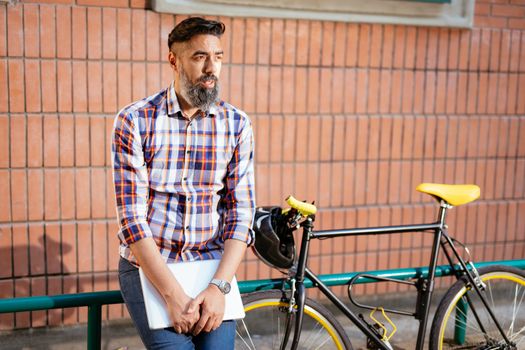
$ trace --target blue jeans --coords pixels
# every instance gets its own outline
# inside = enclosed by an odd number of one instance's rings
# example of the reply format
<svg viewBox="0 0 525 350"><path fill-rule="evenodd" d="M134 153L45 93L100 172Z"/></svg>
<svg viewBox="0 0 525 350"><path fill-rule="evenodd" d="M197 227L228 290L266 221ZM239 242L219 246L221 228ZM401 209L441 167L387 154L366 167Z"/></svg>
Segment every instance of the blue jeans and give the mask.
<svg viewBox="0 0 525 350"><path fill-rule="evenodd" d="M189 334L182 334L176 333L173 327L155 330L150 330L148 325L143 296L138 269L125 259L121 258L119 262L119 280L121 292L126 305L129 312L142 341L148 350L166 349L189 350L197 349L202 350L220 349L223 350L234 349L235 331L235 321L224 321L219 328L209 333L203 332L196 336Z"/></svg>

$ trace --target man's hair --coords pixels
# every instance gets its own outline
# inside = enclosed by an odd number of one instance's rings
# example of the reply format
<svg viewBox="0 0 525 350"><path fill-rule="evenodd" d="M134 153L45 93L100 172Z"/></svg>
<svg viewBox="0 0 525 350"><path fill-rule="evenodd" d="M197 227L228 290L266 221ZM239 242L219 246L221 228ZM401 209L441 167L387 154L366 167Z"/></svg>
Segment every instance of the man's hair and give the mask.
<svg viewBox="0 0 525 350"><path fill-rule="evenodd" d="M224 33L225 29L225 24L219 21L207 20L203 18L199 17L190 17L177 24L174 28L169 35L168 40L168 46L171 50L173 43L177 43L189 41L193 36L201 34L207 34L212 35L219 37Z"/></svg>

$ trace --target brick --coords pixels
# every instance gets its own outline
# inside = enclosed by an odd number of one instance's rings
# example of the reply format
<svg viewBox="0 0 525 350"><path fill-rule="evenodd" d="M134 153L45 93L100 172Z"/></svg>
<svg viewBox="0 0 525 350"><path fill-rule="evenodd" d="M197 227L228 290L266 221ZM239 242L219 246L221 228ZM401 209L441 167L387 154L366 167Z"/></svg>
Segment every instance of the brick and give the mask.
<svg viewBox="0 0 525 350"><path fill-rule="evenodd" d="M271 30L271 43L270 64L275 65L281 65L283 61L283 50L284 40L283 35L284 27L284 23L282 19L272 19ZM242 49L240 50L234 45L232 48L232 58L238 52L242 58ZM242 45L243 44L242 40L239 40L239 44ZM244 31L243 28L239 30Z"/></svg>
<svg viewBox="0 0 525 350"><path fill-rule="evenodd" d="M23 28L23 6L7 6L7 52L8 56L24 56L24 50L23 43L24 45Z"/></svg>
<svg viewBox="0 0 525 350"><path fill-rule="evenodd" d="M295 113L306 113L306 100L307 92L306 79L307 72L306 68L296 68L295 80L295 84L296 88L294 92L295 93L294 104L294 109ZM261 93L257 93L256 102L257 110L261 109L259 99L261 95L265 97L266 91L261 91ZM260 67L257 72L257 81L261 76L264 80L260 83L268 83L265 79L266 75L265 74L259 75L265 71ZM257 85L260 84L258 80ZM260 91L259 89L256 90Z"/></svg>
<svg viewBox="0 0 525 350"><path fill-rule="evenodd" d="M493 4L492 7L492 15L494 16L511 17L515 17L520 18L525 17L525 7L521 6L511 5L503 5Z"/></svg>
<svg viewBox="0 0 525 350"><path fill-rule="evenodd" d="M60 198L60 218L63 220L69 220L75 218L75 175L73 169L60 169L60 192L59 190Z"/></svg>
<svg viewBox="0 0 525 350"><path fill-rule="evenodd" d="M75 145L74 140L75 133L74 122L73 116L69 115L59 115L59 131L60 131L58 140L59 144L58 151L59 149L59 162L60 166L65 167L69 167L74 165L74 149Z"/></svg>
<svg viewBox="0 0 525 350"><path fill-rule="evenodd" d="M381 88L379 84L380 75L380 71L376 69L369 71L368 92L367 113L377 113L379 106L379 92Z"/></svg>
<svg viewBox="0 0 525 350"><path fill-rule="evenodd" d="M6 92L8 91L8 63L7 59L0 59L0 90ZM9 108L9 95L6 93L2 93L4 94L0 94L0 112L8 112Z"/></svg>
<svg viewBox="0 0 525 350"><path fill-rule="evenodd" d="M115 59L117 54L117 49L116 51L117 43L117 16L116 18L117 13L116 9L112 8L102 8L102 26L104 29L102 32L102 57L105 59Z"/></svg>
<svg viewBox="0 0 525 350"><path fill-rule="evenodd" d="M524 30L525 28L525 19L521 18L509 18L508 21L508 27L512 29L517 29Z"/></svg>
<svg viewBox="0 0 525 350"><path fill-rule="evenodd" d="M133 81L132 88L132 99L135 101L144 98L146 95L146 68L145 63L133 62L132 65L132 83ZM228 81L227 78L222 81ZM223 69L222 72L226 72ZM226 95L224 98L227 99Z"/></svg>
<svg viewBox="0 0 525 350"><path fill-rule="evenodd" d="M102 58L102 8L96 8L90 7L92 8L87 8L87 55L88 59L98 59Z"/></svg>
<svg viewBox="0 0 525 350"><path fill-rule="evenodd" d="M132 8L139 8L148 9L151 7L150 2L149 0L131 0L129 6ZM122 3L124 3L124 7L126 6L125 2Z"/></svg>
<svg viewBox="0 0 525 350"><path fill-rule="evenodd" d="M21 115L11 116L10 123L10 146L11 154L10 152L11 166L13 168L21 168L26 167L27 161L26 162L27 155L26 148L27 126L25 117Z"/></svg>
<svg viewBox="0 0 525 350"><path fill-rule="evenodd" d="M400 113L401 109L402 93L402 71L398 70L394 70L392 76L392 85L390 107L392 113Z"/></svg>
<svg viewBox="0 0 525 350"><path fill-rule="evenodd" d="M356 98L356 90L355 88L357 80L356 79L356 69L345 69L345 76L344 80L346 83L344 94L344 112L353 113L355 112Z"/></svg>
<svg viewBox="0 0 525 350"><path fill-rule="evenodd" d="M60 208L59 177L59 173L57 169L45 169L44 174L44 206L45 210L44 214L45 220L55 220L59 219Z"/></svg>
<svg viewBox="0 0 525 350"><path fill-rule="evenodd" d="M5 222L11 221L12 216L11 215L12 202L11 197L11 176L9 171L7 170L0 169L0 194L3 199L0 203L0 221ZM0 235L0 239L3 237Z"/></svg>
<svg viewBox="0 0 525 350"><path fill-rule="evenodd" d="M232 21L231 33L232 37L232 53L236 53L231 57L231 62L237 64L243 63L244 59L244 39L246 30L245 27L245 18L234 18Z"/></svg>
<svg viewBox="0 0 525 350"><path fill-rule="evenodd" d="M407 27L398 25L394 27L395 34L394 35L394 41L393 64L393 68L402 68L404 63L405 41L406 36L405 32Z"/></svg>
<svg viewBox="0 0 525 350"><path fill-rule="evenodd" d="M473 105L474 105L478 113L486 113L487 109L487 102L489 98L488 94L489 84L488 80L489 76L487 73L481 72L477 81L472 80L474 81L471 83L475 84L478 89L478 102L474 101L468 101Z"/></svg>
<svg viewBox="0 0 525 350"><path fill-rule="evenodd" d="M103 101L102 68L102 64L99 62L93 62L89 61L87 64L87 76L90 78L87 80L88 90L88 108L89 112L94 113L98 113L103 111Z"/></svg>
<svg viewBox="0 0 525 350"><path fill-rule="evenodd" d="M430 28L428 32L427 50L426 63L426 68L436 68L437 66L438 53L439 33L439 29L435 28Z"/></svg>
<svg viewBox="0 0 525 350"><path fill-rule="evenodd" d="M328 68L322 68L320 74L320 113L331 113L331 98L332 94L333 70Z"/></svg>
<svg viewBox="0 0 525 350"><path fill-rule="evenodd" d="M405 40L404 67L409 68L414 68L415 66L416 47L417 41L417 27L407 27Z"/></svg>
<svg viewBox="0 0 525 350"><path fill-rule="evenodd" d="M417 34L415 51L415 67L423 70L426 66L427 49L428 35L428 28L418 27L417 30Z"/></svg>
<svg viewBox="0 0 525 350"><path fill-rule="evenodd" d="M318 161L320 158L320 146L319 148L321 137L320 133L321 131L321 117L317 116L311 116L307 118L308 127L308 136L311 141L306 147L307 157L306 159L310 161Z"/></svg>
<svg viewBox="0 0 525 350"><path fill-rule="evenodd" d="M57 115L45 115L43 119L44 151L44 165L47 167L55 167L59 165L59 123Z"/></svg>
<svg viewBox="0 0 525 350"><path fill-rule="evenodd" d="M366 66L377 68L381 67L381 61L382 39L382 26L377 24L368 26L368 30L367 43L368 47L367 50L369 53L367 58L369 62L366 62Z"/></svg>
<svg viewBox="0 0 525 350"><path fill-rule="evenodd" d="M271 41L270 37L271 29L271 19L259 19L258 34L258 48L257 63L262 64L268 64L270 61L270 53ZM305 51L303 56L305 63L308 58L308 50ZM300 25L301 29L304 29L304 25ZM300 34L304 35L304 31ZM308 34L308 28L306 32Z"/></svg>
<svg viewBox="0 0 525 350"><path fill-rule="evenodd" d="M31 4L24 5L23 18L24 27L23 31L24 41L24 48L25 46L24 55L26 57L38 57L40 53L40 44L38 36L39 20L39 10L37 5Z"/></svg>
<svg viewBox="0 0 525 350"><path fill-rule="evenodd" d="M401 103L401 111L404 113L408 113L412 112L414 99L413 100L414 78L414 72L407 70L403 72L402 82L403 86L403 97Z"/></svg>
<svg viewBox="0 0 525 350"><path fill-rule="evenodd" d="M71 26L72 30L72 58L87 58L87 42L88 36L87 13L86 8L80 7L74 7L71 9L72 13L72 22Z"/></svg>
<svg viewBox="0 0 525 350"><path fill-rule="evenodd" d="M128 62L117 62L117 92L118 90L117 107L121 108L132 102L131 89L132 89L131 70L131 64Z"/></svg>
<svg viewBox="0 0 525 350"><path fill-rule="evenodd" d="M510 43L509 66L509 70L513 72L514 72L518 71L520 62L520 31L516 30L512 30L511 33Z"/></svg>
<svg viewBox="0 0 525 350"><path fill-rule="evenodd" d="M159 39L162 39L163 44L165 38L160 37L160 15L152 11L148 11L146 14L146 59L150 61L157 61L161 58L160 53L163 52L162 58L164 58L167 52L164 45L162 45L162 50L161 52L160 41Z"/></svg>
<svg viewBox="0 0 525 350"><path fill-rule="evenodd" d="M475 29L471 30L460 30L459 35L459 51L458 68L464 70L468 68L470 59L471 34L476 33L479 35L479 31ZM479 37L478 40L479 42Z"/></svg>
<svg viewBox="0 0 525 350"><path fill-rule="evenodd" d="M87 86L87 66L86 62L82 61L72 61L72 77L74 84L72 91L73 99L73 112L86 112L87 110L88 97Z"/></svg>
<svg viewBox="0 0 525 350"><path fill-rule="evenodd" d="M24 83L25 79L24 70L24 66L22 60L14 60L12 59L8 61L9 96L9 108L10 112L25 112L25 96Z"/></svg>
<svg viewBox="0 0 525 350"><path fill-rule="evenodd" d="M75 158L75 166L88 166L90 163L90 136L89 117L85 115L76 115L75 118Z"/></svg>
<svg viewBox="0 0 525 350"><path fill-rule="evenodd" d="M27 175L25 170L12 170L11 175L11 190L12 196L11 200L12 220L15 221L23 221L27 220Z"/></svg>
<svg viewBox="0 0 525 350"><path fill-rule="evenodd" d="M40 33L39 37L40 45L40 56L46 58L51 58L56 57L56 21L55 6L40 6L40 26L39 31Z"/></svg>
<svg viewBox="0 0 525 350"><path fill-rule="evenodd" d="M3 6L1 7L0 8L0 56L7 56L7 6Z"/></svg>
<svg viewBox="0 0 525 350"><path fill-rule="evenodd" d="M498 48L490 50L489 69L492 71L498 71L500 66L500 57L502 54L502 31L492 31L491 39L490 44L491 48Z"/></svg>
<svg viewBox="0 0 525 350"><path fill-rule="evenodd" d="M269 106L269 113L280 113L282 109L282 69L279 67L270 67L270 81L272 82L270 94L270 98L268 102ZM238 84L234 87L237 89L232 90L232 98L234 94L235 95L241 97L243 88L242 82L237 80ZM241 77L240 73L240 67L231 67L239 70L238 72L232 72L234 76Z"/></svg>
<svg viewBox="0 0 525 350"><path fill-rule="evenodd" d="M497 90L497 94L496 101L500 101L496 104L496 113L501 115L506 113L507 105L508 101L507 99L509 79L507 74L498 74ZM501 139L504 140L506 139Z"/></svg>
<svg viewBox="0 0 525 350"><path fill-rule="evenodd" d="M439 31L438 49L439 55L438 53L437 64L438 69L447 69L447 65L448 61L449 53L448 51L450 42L450 30L447 28L441 28Z"/></svg>
<svg viewBox="0 0 525 350"><path fill-rule="evenodd" d="M511 21L506 18L501 17L485 16L475 16L474 19L474 26L481 28L506 28L507 26L512 27L510 26L510 22Z"/></svg>
<svg viewBox="0 0 525 350"><path fill-rule="evenodd" d="M382 37L383 35L382 47L381 62L381 66L385 68L390 68L392 65L393 54L394 34L394 26L388 24L383 26L383 30Z"/></svg>
<svg viewBox="0 0 525 350"><path fill-rule="evenodd" d="M246 31L244 34L244 40L245 45L244 50L244 64L253 64L257 62L258 26L258 20L253 18L246 18ZM295 61L295 57L292 57L293 61L289 63L294 65ZM294 49L295 51L295 44ZM285 37L288 38L288 36Z"/></svg>
<svg viewBox="0 0 525 350"><path fill-rule="evenodd" d="M43 175L42 170L38 169L28 169L28 216L29 220L43 220L44 216L44 195L43 190L44 186Z"/></svg>
<svg viewBox="0 0 525 350"><path fill-rule="evenodd" d="M310 21L309 43L308 60L308 64L311 66L316 66L321 64L322 46L322 23L319 21Z"/></svg>
<svg viewBox="0 0 525 350"><path fill-rule="evenodd" d="M127 9L118 9L117 12L117 58L120 60L127 60L131 59L131 11Z"/></svg>
<svg viewBox="0 0 525 350"><path fill-rule="evenodd" d="M106 214L106 200L105 195L106 191L105 186L106 182L105 177L105 168L93 168L91 171L91 217L100 219L105 218Z"/></svg>
<svg viewBox="0 0 525 350"><path fill-rule="evenodd" d="M478 81L478 75L473 73L472 73L468 75L467 101L467 111L465 111L469 114L474 114L478 108L478 111L481 107L480 108L481 103L477 103L478 90L479 86Z"/></svg>
<svg viewBox="0 0 525 350"><path fill-rule="evenodd" d="M0 168L8 168L10 163L10 138L9 119L8 115L0 114Z"/></svg>
<svg viewBox="0 0 525 350"><path fill-rule="evenodd" d="M75 179L76 183L75 196L76 218L79 219L86 219L91 217L91 200L90 196L91 192L91 187L89 169L82 168L76 170Z"/></svg>
<svg viewBox="0 0 525 350"><path fill-rule="evenodd" d="M137 10L133 10L131 13L131 40L132 60L137 60L141 61L145 60L146 56L146 20L145 11Z"/></svg>
<svg viewBox="0 0 525 350"><path fill-rule="evenodd" d="M331 96L331 113L343 113L344 97L345 84L344 77L344 70L336 67L333 71L332 91Z"/></svg>
<svg viewBox="0 0 525 350"><path fill-rule="evenodd" d="M73 107L72 106L72 67L70 62L66 61L57 61L57 78L56 78L58 90L57 92L58 104L58 112L71 112Z"/></svg>
<svg viewBox="0 0 525 350"><path fill-rule="evenodd" d="M487 108L487 113L492 114L496 113L496 106L498 101L496 99L497 95L498 83L498 74L494 73L490 74L489 75L488 89Z"/></svg>
<svg viewBox="0 0 525 350"><path fill-rule="evenodd" d="M381 70L380 82L381 90L380 88L379 105L379 113L388 113L390 110L390 96L391 74L392 74L390 70Z"/></svg>
<svg viewBox="0 0 525 350"><path fill-rule="evenodd" d="M128 7L129 5L128 0L77 0L77 5L96 6L121 7Z"/></svg>
<svg viewBox="0 0 525 350"><path fill-rule="evenodd" d="M24 64L25 86L26 112L37 112L41 111L41 97L40 93L41 87L39 60L31 60L27 59Z"/></svg>
<svg viewBox="0 0 525 350"><path fill-rule="evenodd" d="M308 78L306 101L306 110L312 113L319 112L319 87L318 83L320 80L320 72L319 68L309 68L307 72L307 80Z"/></svg>
<svg viewBox="0 0 525 350"><path fill-rule="evenodd" d="M41 95L42 101L42 112L57 112L57 72L56 63L53 61L41 60L40 63L41 68L40 72L41 76L41 88L44 93Z"/></svg>
<svg viewBox="0 0 525 350"><path fill-rule="evenodd" d="M27 120L27 149L28 167L41 167L43 163L43 142L42 144L43 137L43 133L42 129L43 125L43 121L41 115L28 115Z"/></svg>
<svg viewBox="0 0 525 350"><path fill-rule="evenodd" d="M57 45L57 57L62 58L67 58L71 57L72 53L72 28L71 24L72 18L72 13L71 15L72 7L58 6L56 8L56 24L57 28L56 32L57 34L56 41L61 44Z"/></svg>
<svg viewBox="0 0 525 350"><path fill-rule="evenodd" d="M346 67L355 67L357 64L357 57L359 30L359 25L354 23L349 23L348 26L346 41Z"/></svg>
<svg viewBox="0 0 525 350"><path fill-rule="evenodd" d="M360 114L361 113L366 113L367 99L368 79L368 75L366 70L360 69L357 72L357 81L356 90L357 88L356 97L356 113Z"/></svg>
<svg viewBox="0 0 525 350"><path fill-rule="evenodd" d="M283 149L282 142L283 144L283 132L284 134L283 125L283 121L281 116L277 115L272 115L274 116L270 116L270 131L269 129L270 135L269 141L270 143L270 161L276 163L282 161Z"/></svg>
<svg viewBox="0 0 525 350"><path fill-rule="evenodd" d="M518 82L518 78L517 74L510 74L508 78L508 92L507 101L505 105L506 107L506 114L508 114L512 115L516 113L517 98Z"/></svg>
<svg viewBox="0 0 525 350"><path fill-rule="evenodd" d="M336 22L334 29L334 41L333 58L333 62L334 66L339 67L343 67L345 64L346 40L346 23ZM286 45L285 48L286 51Z"/></svg>
<svg viewBox="0 0 525 350"><path fill-rule="evenodd" d="M455 109L457 101L457 73L455 72L449 72L447 77L446 98L446 103L445 112L448 114L453 114L455 111Z"/></svg>
<svg viewBox="0 0 525 350"><path fill-rule="evenodd" d="M475 5L474 12L475 15L489 16L491 11L491 5L486 3L477 2Z"/></svg>

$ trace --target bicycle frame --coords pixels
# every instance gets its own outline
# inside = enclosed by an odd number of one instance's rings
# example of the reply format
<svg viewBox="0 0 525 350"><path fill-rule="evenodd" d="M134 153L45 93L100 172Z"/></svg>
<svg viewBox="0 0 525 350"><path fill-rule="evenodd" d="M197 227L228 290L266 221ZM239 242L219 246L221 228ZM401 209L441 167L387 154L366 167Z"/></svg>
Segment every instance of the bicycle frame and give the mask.
<svg viewBox="0 0 525 350"><path fill-rule="evenodd" d="M428 278L422 279L417 287L419 305L416 305L416 311L413 316L419 320L419 324L416 348L418 350L423 349L431 300L434 288L435 275L440 249L443 245L443 251L452 269L457 272L455 274L458 279L465 274L480 297L506 342L511 343L500 326L481 291L476 280L457 250L448 234L445 222L447 209L451 207L441 200L438 222L429 224L389 226L335 230L313 231L313 225L314 217L309 217L302 223L303 229L302 239L296 273L292 276L295 280L295 297L297 308L297 313L295 321L295 330L291 348L295 350L298 346L302 325L306 295L304 284L305 277L311 280L316 287L380 349L389 350L389 346L379 338L377 334L370 330L368 324L356 316L307 266L308 252L311 239L320 239L347 236L377 235L397 233L432 231L434 236L428 271ZM455 266L451 256L444 246L447 243L462 268ZM285 348L288 341L287 336L281 345L281 349ZM289 329L285 332L289 335Z"/></svg>

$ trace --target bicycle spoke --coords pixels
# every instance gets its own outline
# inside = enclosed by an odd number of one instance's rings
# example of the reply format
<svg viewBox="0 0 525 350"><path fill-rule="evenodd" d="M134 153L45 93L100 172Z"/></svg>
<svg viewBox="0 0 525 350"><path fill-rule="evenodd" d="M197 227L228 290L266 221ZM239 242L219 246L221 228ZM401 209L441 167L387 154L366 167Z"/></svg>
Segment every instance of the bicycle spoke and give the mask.
<svg viewBox="0 0 525 350"><path fill-rule="evenodd" d="M239 336L249 349L251 349L255 350L256 348L253 341L247 326L246 325L244 319L242 319L242 322L247 335L250 342L253 347L254 348L250 348L250 347L246 342L243 337L239 334Z"/></svg>

